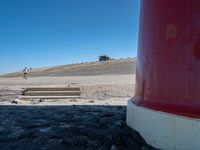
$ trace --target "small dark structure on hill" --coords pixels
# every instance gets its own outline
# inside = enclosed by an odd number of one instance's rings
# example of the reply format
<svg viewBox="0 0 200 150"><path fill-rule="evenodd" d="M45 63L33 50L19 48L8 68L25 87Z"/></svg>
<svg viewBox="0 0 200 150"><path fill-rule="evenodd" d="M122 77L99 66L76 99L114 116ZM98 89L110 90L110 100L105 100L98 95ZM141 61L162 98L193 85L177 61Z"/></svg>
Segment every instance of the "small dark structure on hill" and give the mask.
<svg viewBox="0 0 200 150"><path fill-rule="evenodd" d="M101 55L103 56L99 56L99 61L105 61L112 60L112 58L111 57L106 55Z"/></svg>

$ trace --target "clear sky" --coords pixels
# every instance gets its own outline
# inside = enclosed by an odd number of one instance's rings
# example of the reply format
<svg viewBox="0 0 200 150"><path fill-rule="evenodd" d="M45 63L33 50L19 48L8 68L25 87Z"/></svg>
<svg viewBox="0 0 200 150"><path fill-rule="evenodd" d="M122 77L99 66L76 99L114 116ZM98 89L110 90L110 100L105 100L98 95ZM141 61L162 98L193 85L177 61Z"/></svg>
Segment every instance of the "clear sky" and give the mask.
<svg viewBox="0 0 200 150"><path fill-rule="evenodd" d="M97 60L99 55L106 54L114 58L135 57L137 52L139 17L140 0L0 0L0 73L5 73L23 69L25 67L36 67L49 66L73 63Z"/></svg>

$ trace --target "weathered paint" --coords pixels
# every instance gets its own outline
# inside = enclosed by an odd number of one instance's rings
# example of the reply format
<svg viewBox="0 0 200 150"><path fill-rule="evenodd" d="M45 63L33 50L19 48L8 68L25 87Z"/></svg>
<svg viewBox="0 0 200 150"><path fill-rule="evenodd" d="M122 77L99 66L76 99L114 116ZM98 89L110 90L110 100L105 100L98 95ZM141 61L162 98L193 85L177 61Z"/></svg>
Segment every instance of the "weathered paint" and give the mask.
<svg viewBox="0 0 200 150"><path fill-rule="evenodd" d="M179 115L197 118L200 118L200 0L141 0L141 13L140 32L138 53L138 57L136 79L136 90L135 97L133 101L137 105L161 111Z"/></svg>

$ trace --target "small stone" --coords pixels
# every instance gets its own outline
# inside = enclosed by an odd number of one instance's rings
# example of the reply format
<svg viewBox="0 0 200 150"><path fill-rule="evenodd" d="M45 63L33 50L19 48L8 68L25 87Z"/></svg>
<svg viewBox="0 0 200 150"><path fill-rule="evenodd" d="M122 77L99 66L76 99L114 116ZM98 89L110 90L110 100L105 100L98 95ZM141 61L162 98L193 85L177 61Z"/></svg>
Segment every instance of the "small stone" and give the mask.
<svg viewBox="0 0 200 150"><path fill-rule="evenodd" d="M18 102L14 100L10 103L14 104L18 104Z"/></svg>
<svg viewBox="0 0 200 150"><path fill-rule="evenodd" d="M142 145L142 150L146 150L147 149L143 146Z"/></svg>
<svg viewBox="0 0 200 150"><path fill-rule="evenodd" d="M97 141L95 141L89 140L87 144L87 147L89 147L93 149L97 149L99 147Z"/></svg>
<svg viewBox="0 0 200 150"><path fill-rule="evenodd" d="M103 127L108 127L108 128L112 126L114 123L114 118L112 117L104 117L99 120L100 125L105 126Z"/></svg>
<svg viewBox="0 0 200 150"><path fill-rule="evenodd" d="M60 126L61 128L65 128L68 129L72 127L71 125L66 125L68 124Z"/></svg>
<svg viewBox="0 0 200 150"><path fill-rule="evenodd" d="M16 104L23 104L25 102L19 99L15 99L14 102L15 100Z"/></svg>
<svg viewBox="0 0 200 150"><path fill-rule="evenodd" d="M13 139L18 139L24 134L24 130L22 129L20 129L16 131L15 132L8 135L8 138Z"/></svg>
<svg viewBox="0 0 200 150"><path fill-rule="evenodd" d="M120 121L116 121L114 124L115 127L121 127L122 126L122 122Z"/></svg>
<svg viewBox="0 0 200 150"><path fill-rule="evenodd" d="M111 150L118 150L116 145L114 143L111 147Z"/></svg>
<svg viewBox="0 0 200 150"><path fill-rule="evenodd" d="M1 134L4 130L1 126L0 128L0 132Z"/></svg>
<svg viewBox="0 0 200 150"><path fill-rule="evenodd" d="M89 103L96 103L92 100L90 101L87 102Z"/></svg>
<svg viewBox="0 0 200 150"><path fill-rule="evenodd" d="M50 132L52 128L50 127L46 127L48 128L43 128L39 130L40 132L45 133L49 133Z"/></svg>
<svg viewBox="0 0 200 150"><path fill-rule="evenodd" d="M66 142L63 140L59 140L59 143L64 144Z"/></svg>

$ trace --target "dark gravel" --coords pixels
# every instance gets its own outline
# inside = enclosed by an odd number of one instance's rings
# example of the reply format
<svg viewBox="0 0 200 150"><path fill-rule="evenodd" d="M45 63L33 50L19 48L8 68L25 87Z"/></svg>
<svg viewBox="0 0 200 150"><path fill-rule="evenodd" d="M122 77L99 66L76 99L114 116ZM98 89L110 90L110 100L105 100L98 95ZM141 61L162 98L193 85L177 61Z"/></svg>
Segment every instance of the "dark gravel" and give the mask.
<svg viewBox="0 0 200 150"><path fill-rule="evenodd" d="M140 135L129 128L126 124L126 107L118 106L0 106L0 149L8 150L12 149L17 149L21 150L25 149L32 150L62 149L77 150L147 150L153 150L153 148L147 145Z"/></svg>

